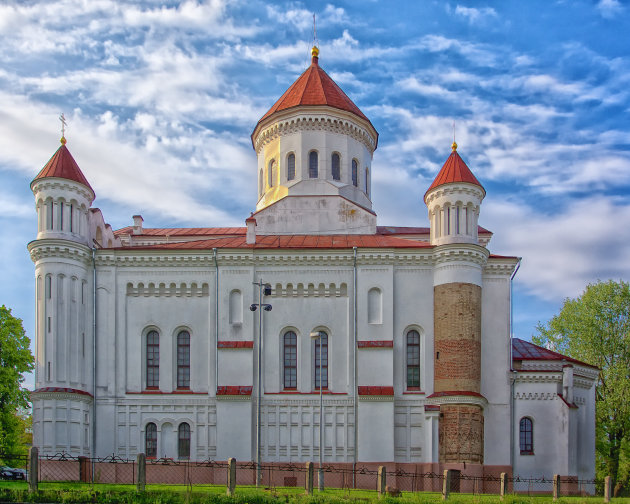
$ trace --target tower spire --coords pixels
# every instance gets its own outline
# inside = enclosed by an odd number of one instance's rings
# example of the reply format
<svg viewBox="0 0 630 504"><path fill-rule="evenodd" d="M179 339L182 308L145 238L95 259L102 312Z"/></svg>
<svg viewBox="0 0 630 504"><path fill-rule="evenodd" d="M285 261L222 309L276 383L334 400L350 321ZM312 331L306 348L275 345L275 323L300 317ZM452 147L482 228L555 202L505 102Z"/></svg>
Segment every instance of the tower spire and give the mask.
<svg viewBox="0 0 630 504"><path fill-rule="evenodd" d="M59 120L61 121L62 125L62 136L60 140L61 144L64 145L66 144L65 131L67 124L64 113L61 113L60 117L59 115Z"/></svg>

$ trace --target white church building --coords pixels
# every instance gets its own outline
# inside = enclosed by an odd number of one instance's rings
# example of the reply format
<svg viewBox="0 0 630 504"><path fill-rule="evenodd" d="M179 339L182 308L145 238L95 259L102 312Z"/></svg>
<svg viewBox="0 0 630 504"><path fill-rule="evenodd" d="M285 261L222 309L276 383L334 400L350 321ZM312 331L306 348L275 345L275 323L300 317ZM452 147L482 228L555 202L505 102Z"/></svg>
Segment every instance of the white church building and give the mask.
<svg viewBox="0 0 630 504"><path fill-rule="evenodd" d="M36 277L36 389L32 392L34 445L44 454L135 457L141 451L151 458L255 461L258 444L263 462L317 461L321 452L326 464L383 462L420 465L429 471L460 467L486 474L504 471L520 476L562 475L593 478L595 470L595 386L598 368L511 337L511 283L520 259L490 253L491 233L478 225L486 192L458 153L456 144L424 196L430 227L379 226L372 204L372 159L379 137L371 122L320 66L314 47L311 65L256 124L251 137L258 161L251 174L259 181L255 210L241 228L148 228L137 214L131 226L114 231L94 204L95 193L63 140L60 147L31 183L37 210L37 236L28 246ZM87 175L100 167L84 167Z"/></svg>

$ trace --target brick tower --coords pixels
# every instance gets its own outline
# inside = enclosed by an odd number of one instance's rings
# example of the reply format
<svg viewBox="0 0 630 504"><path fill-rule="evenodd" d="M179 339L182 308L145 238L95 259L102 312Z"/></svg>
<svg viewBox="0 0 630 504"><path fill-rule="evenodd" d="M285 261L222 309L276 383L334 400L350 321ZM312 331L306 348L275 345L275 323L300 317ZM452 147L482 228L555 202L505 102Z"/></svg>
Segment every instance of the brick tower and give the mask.
<svg viewBox="0 0 630 504"><path fill-rule="evenodd" d="M457 144L453 143L452 152L423 198L429 212L431 244L436 246L434 250L435 269L434 274L434 393L429 399L440 406L439 431L439 463L484 463L484 422L483 409L487 401L481 394L481 323L482 271L488 257L488 250L478 243L478 215L485 191L457 152Z"/></svg>

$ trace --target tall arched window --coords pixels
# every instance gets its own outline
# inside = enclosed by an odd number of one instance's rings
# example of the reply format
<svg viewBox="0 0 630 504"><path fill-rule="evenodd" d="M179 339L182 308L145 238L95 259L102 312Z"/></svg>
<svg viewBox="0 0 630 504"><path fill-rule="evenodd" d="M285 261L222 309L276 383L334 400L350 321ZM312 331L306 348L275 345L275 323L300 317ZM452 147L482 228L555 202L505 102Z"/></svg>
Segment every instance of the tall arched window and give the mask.
<svg viewBox="0 0 630 504"><path fill-rule="evenodd" d="M51 200L46 203L46 229L48 230L52 230L53 228L53 201Z"/></svg>
<svg viewBox="0 0 630 504"><path fill-rule="evenodd" d="M290 331L284 334L283 343L283 384L285 389L297 389L297 337L295 332Z"/></svg>
<svg viewBox="0 0 630 504"><path fill-rule="evenodd" d="M63 231L64 229L64 204L62 200L59 204L59 229Z"/></svg>
<svg viewBox="0 0 630 504"><path fill-rule="evenodd" d="M148 332L146 343L146 387L149 389L155 389L159 388L159 335L157 331L153 330Z"/></svg>
<svg viewBox="0 0 630 504"><path fill-rule="evenodd" d="M323 331L319 331L319 337L313 339L314 351L313 353L314 357L313 366L314 364L314 389L319 390L320 386L324 389L328 389L328 337L327 333Z"/></svg>
<svg viewBox="0 0 630 504"><path fill-rule="evenodd" d="M295 178L295 155L292 153L290 153L287 158L287 180L294 180Z"/></svg>
<svg viewBox="0 0 630 504"><path fill-rule="evenodd" d="M275 160L274 161L273 159L269 162L268 167L268 185L269 187L273 187L274 183Z"/></svg>
<svg viewBox="0 0 630 504"><path fill-rule="evenodd" d="M309 178L318 178L318 155L317 151L311 151L309 154Z"/></svg>
<svg viewBox="0 0 630 504"><path fill-rule="evenodd" d="M333 180L337 180L337 181L341 179L340 168L340 156L338 153L334 153L333 152L331 161L332 167L332 176Z"/></svg>
<svg viewBox="0 0 630 504"><path fill-rule="evenodd" d="M527 417L523 417L520 421L519 431L520 437L520 454L531 455L534 453L533 446L533 423L531 418Z"/></svg>
<svg viewBox="0 0 630 504"><path fill-rule="evenodd" d="M358 186L358 163L356 159L352 159L352 183L355 187Z"/></svg>
<svg viewBox="0 0 630 504"><path fill-rule="evenodd" d="M411 330L407 332L406 339L406 358L407 380L407 389L412 390L420 390L420 336L417 330Z"/></svg>
<svg viewBox="0 0 630 504"><path fill-rule="evenodd" d="M178 430L178 457L181 459L186 459L190 457L190 453L191 433L189 423L184 422L179 425Z"/></svg>
<svg viewBox="0 0 630 504"><path fill-rule="evenodd" d="M369 170L366 166L365 171L365 192L368 197L369 195Z"/></svg>
<svg viewBox="0 0 630 504"><path fill-rule="evenodd" d="M157 455L157 427L155 423L147 423L145 430L145 454L147 458L155 458Z"/></svg>
<svg viewBox="0 0 630 504"><path fill-rule="evenodd" d="M177 337L177 389L190 389L190 335L188 331L180 331Z"/></svg>
<svg viewBox="0 0 630 504"><path fill-rule="evenodd" d="M262 195L264 192L264 185L263 174L263 170L261 169L259 173L259 195Z"/></svg>

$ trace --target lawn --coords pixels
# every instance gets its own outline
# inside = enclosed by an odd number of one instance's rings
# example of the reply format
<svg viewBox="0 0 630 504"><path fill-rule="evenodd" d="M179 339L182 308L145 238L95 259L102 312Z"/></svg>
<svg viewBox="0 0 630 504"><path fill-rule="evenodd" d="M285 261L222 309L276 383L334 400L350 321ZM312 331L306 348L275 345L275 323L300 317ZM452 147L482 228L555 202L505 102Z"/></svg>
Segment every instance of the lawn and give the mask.
<svg viewBox="0 0 630 504"><path fill-rule="evenodd" d="M443 502L440 493L411 493L405 492L399 497L384 497L379 499L375 491L363 490L327 489L322 492L314 491L313 497L305 496L303 488L289 487L280 487L261 490L248 486L238 486L234 497L227 497L225 485L147 485L145 493L139 494L133 485L91 484L68 482L50 482L40 483L39 492L29 495L27 482L1 481L0 486L0 502L46 502L114 504L118 503L195 504L359 504L376 501L386 504L410 504L439 503ZM553 502L551 496L534 496L512 495L506 496L503 501L496 495L451 494L448 503L477 504L541 504ZM560 504L594 504L603 502L603 497L563 497L556 502ZM630 504L630 498L618 498L610 501L614 504Z"/></svg>

